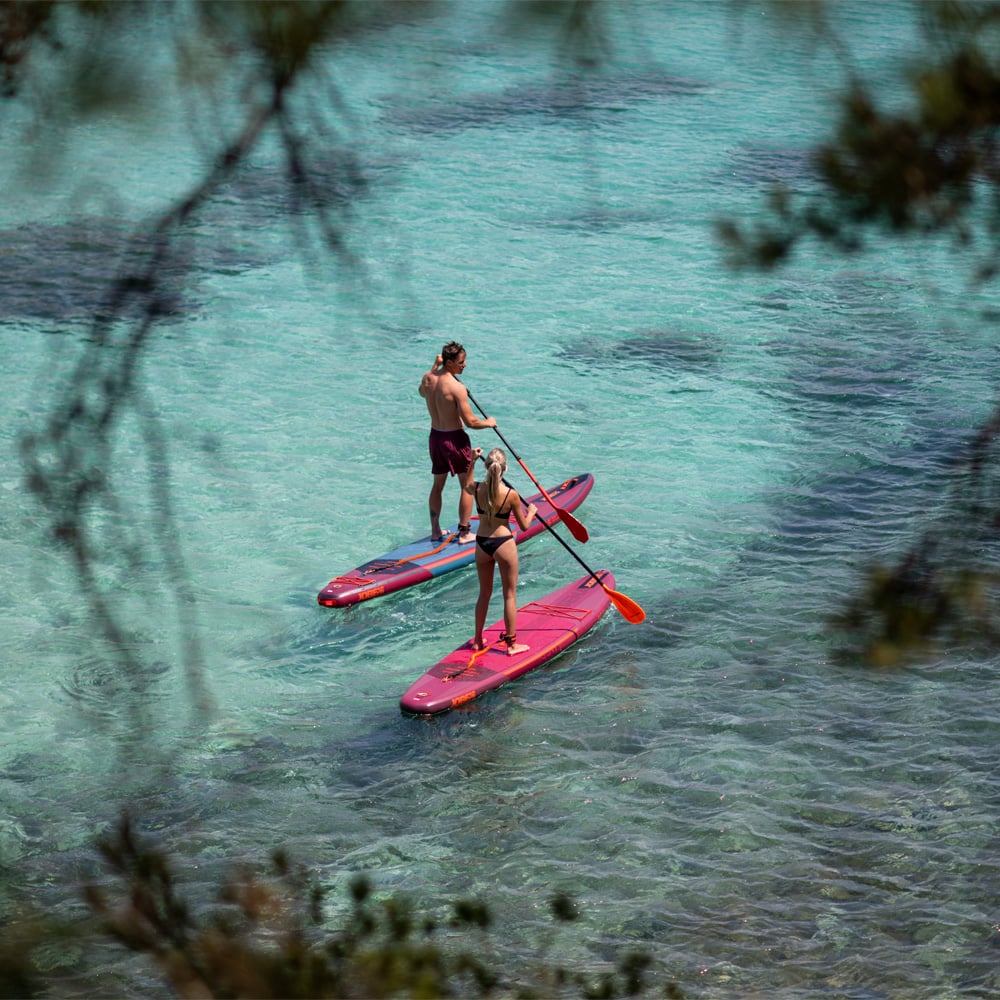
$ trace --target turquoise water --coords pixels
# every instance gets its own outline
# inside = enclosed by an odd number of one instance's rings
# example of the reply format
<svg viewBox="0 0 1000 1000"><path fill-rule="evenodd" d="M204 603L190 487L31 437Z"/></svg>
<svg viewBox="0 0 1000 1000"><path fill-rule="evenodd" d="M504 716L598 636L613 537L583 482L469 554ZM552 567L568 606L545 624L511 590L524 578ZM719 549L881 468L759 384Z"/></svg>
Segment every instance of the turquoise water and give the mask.
<svg viewBox="0 0 1000 1000"><path fill-rule="evenodd" d="M157 115L72 129L63 158L36 172L31 146L10 150L3 224L8 265L0 275L3 507L0 612L5 738L0 754L2 906L26 889L62 916L78 912L75 880L94 867L91 839L127 803L183 859L195 895L207 893L233 860L259 860L280 844L328 886L335 915L351 873L366 872L380 892L406 892L436 911L455 896L484 896L498 917L497 953L517 966L533 958L551 894L573 892L584 918L559 936L558 957L597 970L622 950L641 946L692 996L960 997L997 989L998 665L963 652L883 675L835 664L826 625L870 561L901 551L944 507L949 464L993 405L998 363L985 301L965 291L957 264L942 247L885 246L848 261L807 253L779 274L735 276L724 268L711 226L720 215L760 218L770 179L808 188L802 149L827 130L838 65L805 35L782 32L769 5L643 5L638 23L618 15L613 67L587 110L554 92L546 50L498 42L487 4L467 6L457 20L362 37L331 57L329 80L342 87L370 188L351 210L347 238L358 268L324 258L309 228L303 253L269 158L215 203L198 227L196 280L147 356L143 388L170 443L170 473L214 714L197 726L182 672L177 607L154 545L101 567L147 663L143 717L94 638L67 562L39 544L43 523L21 480L16 441L39 422L81 347L108 262L97 252L108 226L156 212L186 188L207 156L213 121L235 113L224 98L212 116L161 94ZM397 699L425 667L470 635L476 583L465 573L339 613L318 607L314 596L330 577L427 530L426 413L415 386L443 343L455 337L470 353L465 383L542 482L589 470L597 484L578 514L592 537L576 551L648 612L638 627L611 610L590 637L555 663L458 712L426 721L401 717ZM904 5L839 4L837 20L863 65L886 80L913 32ZM72 949L50 959L68 992L156 993L135 962L111 952L95 971ZM124 427L114 466L124 528L142 525L153 507L141 439L133 420ZM579 576L579 565L548 536L522 550L522 603Z"/></svg>

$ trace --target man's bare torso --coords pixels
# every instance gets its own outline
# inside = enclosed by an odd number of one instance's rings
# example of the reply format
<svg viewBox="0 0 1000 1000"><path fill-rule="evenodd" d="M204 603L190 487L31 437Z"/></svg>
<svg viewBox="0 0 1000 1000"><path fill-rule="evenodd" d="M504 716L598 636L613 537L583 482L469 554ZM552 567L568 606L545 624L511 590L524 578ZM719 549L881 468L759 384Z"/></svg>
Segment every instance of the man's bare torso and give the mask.
<svg viewBox="0 0 1000 1000"><path fill-rule="evenodd" d="M461 429L463 425L460 407L464 394L464 388L456 378L448 372L440 375L428 376L425 381L423 394L430 415L432 428L449 431Z"/></svg>

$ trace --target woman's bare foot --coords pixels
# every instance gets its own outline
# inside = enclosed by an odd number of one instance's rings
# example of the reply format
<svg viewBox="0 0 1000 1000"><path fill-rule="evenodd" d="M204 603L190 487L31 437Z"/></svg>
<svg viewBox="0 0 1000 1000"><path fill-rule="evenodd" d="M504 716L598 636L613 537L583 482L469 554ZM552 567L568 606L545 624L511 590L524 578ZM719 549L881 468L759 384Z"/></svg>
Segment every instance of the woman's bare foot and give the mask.
<svg viewBox="0 0 1000 1000"><path fill-rule="evenodd" d="M476 651L482 651L487 648L485 642L480 638L474 638L472 641L472 648Z"/></svg>
<svg viewBox="0 0 1000 1000"><path fill-rule="evenodd" d="M456 539L457 543L461 545L468 544L475 541L476 535L468 531L459 534Z"/></svg>

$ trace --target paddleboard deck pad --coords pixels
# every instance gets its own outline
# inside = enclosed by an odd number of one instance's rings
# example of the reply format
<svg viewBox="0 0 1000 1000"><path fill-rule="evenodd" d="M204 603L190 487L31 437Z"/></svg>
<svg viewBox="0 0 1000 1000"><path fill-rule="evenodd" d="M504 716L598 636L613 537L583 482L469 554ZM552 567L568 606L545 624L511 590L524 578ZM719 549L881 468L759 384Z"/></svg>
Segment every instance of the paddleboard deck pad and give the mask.
<svg viewBox="0 0 1000 1000"><path fill-rule="evenodd" d="M415 585L471 564L475 556L475 542L458 544L458 523L446 531L442 540L434 540L428 535L367 562L351 571L333 579L318 593L318 604L326 607L343 608ZM548 491L557 508L571 512L580 505L593 487L593 475L585 473L566 480ZM525 504L534 502L539 512L526 531L520 531L515 520L511 520L511 529L518 545L545 530L544 523L554 527L559 521L558 511L539 493L525 499ZM476 532L478 517L472 517L472 533Z"/></svg>
<svg viewBox="0 0 1000 1000"><path fill-rule="evenodd" d="M585 576L517 610L517 643L529 646L527 651L508 657L505 642L499 639L505 628L502 620L484 631L485 650L475 650L471 639L434 665L404 693L399 705L404 713L426 715L444 712L466 703L549 661L575 642L595 625L612 602L608 591L614 589L615 579L608 570L600 570L593 576Z"/></svg>

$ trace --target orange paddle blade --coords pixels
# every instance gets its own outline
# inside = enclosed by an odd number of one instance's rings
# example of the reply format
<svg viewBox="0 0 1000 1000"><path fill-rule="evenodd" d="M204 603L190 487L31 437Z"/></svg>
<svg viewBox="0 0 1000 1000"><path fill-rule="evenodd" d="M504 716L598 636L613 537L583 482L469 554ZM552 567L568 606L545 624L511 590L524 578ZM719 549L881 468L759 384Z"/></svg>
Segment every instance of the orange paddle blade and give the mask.
<svg viewBox="0 0 1000 1000"><path fill-rule="evenodd" d="M587 542L589 538L589 534L586 528L573 514L566 510L558 507L552 504L559 517L569 529L574 538L581 542ZM552 503L550 498L549 502Z"/></svg>
<svg viewBox="0 0 1000 1000"><path fill-rule="evenodd" d="M615 606L628 621L633 624L638 624L644 621L646 616L644 611L638 603L625 595L602 584L603 589L608 594Z"/></svg>
<svg viewBox="0 0 1000 1000"><path fill-rule="evenodd" d="M585 526L571 513L565 509L558 506L533 475L522 460L518 458L519 463L532 481L540 491L542 496L554 509L558 516L569 529L574 538L581 542L588 542L589 534Z"/></svg>

